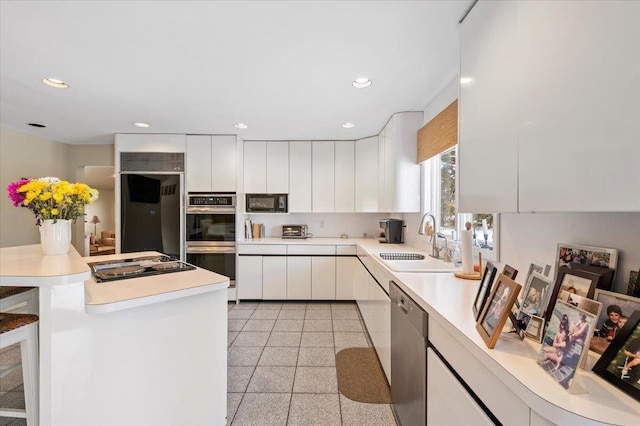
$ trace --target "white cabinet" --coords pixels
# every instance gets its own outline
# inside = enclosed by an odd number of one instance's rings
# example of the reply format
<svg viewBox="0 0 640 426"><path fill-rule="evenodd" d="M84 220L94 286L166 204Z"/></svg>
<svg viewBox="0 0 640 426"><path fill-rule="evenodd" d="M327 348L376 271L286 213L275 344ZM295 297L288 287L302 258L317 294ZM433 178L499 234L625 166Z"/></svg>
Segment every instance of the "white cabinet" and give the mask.
<svg viewBox="0 0 640 426"><path fill-rule="evenodd" d="M312 300L336 300L336 260L335 256L314 256L312 259Z"/></svg>
<svg viewBox="0 0 640 426"><path fill-rule="evenodd" d="M338 256L336 259L336 300L355 300L355 267L357 259L352 256Z"/></svg>
<svg viewBox="0 0 640 426"><path fill-rule="evenodd" d="M335 143L332 141L314 141L312 144L312 208L313 212L333 212L335 208L335 192L334 188L336 183L335 178Z"/></svg>
<svg viewBox="0 0 640 426"><path fill-rule="evenodd" d="M188 135L186 139L186 187L188 192L236 192L236 165L237 161L236 144L236 137L232 135L222 136L196 135Z"/></svg>
<svg viewBox="0 0 640 426"><path fill-rule="evenodd" d="M427 417L426 424L435 426L440 425L463 424L476 425L490 425L494 424L482 409L430 347L427 351ZM524 424L528 423L528 418L523 418L518 424Z"/></svg>
<svg viewBox="0 0 640 426"><path fill-rule="evenodd" d="M298 141L289 143L289 196L288 200L290 213L305 212L312 212L312 194L311 190L312 186L312 150L310 141Z"/></svg>
<svg viewBox="0 0 640 426"><path fill-rule="evenodd" d="M637 71L640 67L640 55L633 55L640 33L637 18L640 14L640 2L478 2L461 24L461 77L472 79L460 86L459 204L462 211L533 212L581 211L585 212L640 211L640 174L634 172L640 152L637 136L640 132L640 105L636 95L640 92Z"/></svg>
<svg viewBox="0 0 640 426"><path fill-rule="evenodd" d="M172 134L115 134L116 169L119 170L119 153L124 152L146 152L169 153L182 153L186 152L186 135Z"/></svg>
<svg viewBox="0 0 640 426"><path fill-rule="evenodd" d="M271 299L276 299L278 300L287 299L287 257L283 256L262 256L262 298L266 300Z"/></svg>
<svg viewBox="0 0 640 426"><path fill-rule="evenodd" d="M378 178L379 152L378 135L355 141L355 212L378 212L378 191L379 185Z"/></svg>
<svg viewBox="0 0 640 426"><path fill-rule="evenodd" d="M262 299L262 256L238 256L237 286L238 299Z"/></svg>
<svg viewBox="0 0 640 426"><path fill-rule="evenodd" d="M517 2L478 2L460 26L461 48L461 78L472 80L460 85L458 170L459 188L459 211L472 212L517 212L518 171L517 150L517 105L515 95L517 88Z"/></svg>
<svg viewBox="0 0 640 426"><path fill-rule="evenodd" d="M287 299L292 300L310 300L312 296L312 277L311 273L312 267L310 256L289 256L287 263Z"/></svg>
<svg viewBox="0 0 640 426"><path fill-rule="evenodd" d="M244 154L243 158L244 166L244 193L289 193L289 143L281 141L244 141Z"/></svg>
<svg viewBox="0 0 640 426"><path fill-rule="evenodd" d="M335 141L335 203L334 212L355 212L355 145L354 141Z"/></svg>

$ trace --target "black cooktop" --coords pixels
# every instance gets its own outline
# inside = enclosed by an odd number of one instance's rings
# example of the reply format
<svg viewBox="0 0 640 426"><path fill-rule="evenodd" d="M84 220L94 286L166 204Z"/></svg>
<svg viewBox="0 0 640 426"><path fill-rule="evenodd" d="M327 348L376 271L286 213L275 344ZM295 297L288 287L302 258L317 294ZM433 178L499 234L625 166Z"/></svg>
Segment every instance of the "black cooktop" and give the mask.
<svg viewBox="0 0 640 426"><path fill-rule="evenodd" d="M96 282L100 283L126 279L144 277L162 274L178 272L197 269L196 267L171 256L163 255L147 256L132 258L87 263Z"/></svg>

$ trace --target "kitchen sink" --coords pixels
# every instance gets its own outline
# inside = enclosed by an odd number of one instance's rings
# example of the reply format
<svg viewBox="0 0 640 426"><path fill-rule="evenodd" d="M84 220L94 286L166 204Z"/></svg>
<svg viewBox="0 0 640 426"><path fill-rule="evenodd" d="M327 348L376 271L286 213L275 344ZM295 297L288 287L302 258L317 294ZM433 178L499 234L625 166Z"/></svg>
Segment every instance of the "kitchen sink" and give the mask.
<svg viewBox="0 0 640 426"><path fill-rule="evenodd" d="M434 258L425 253L411 252L382 252L377 255L386 266L393 271L400 272L432 272L436 273L443 272L452 272L459 269L455 267L453 263Z"/></svg>

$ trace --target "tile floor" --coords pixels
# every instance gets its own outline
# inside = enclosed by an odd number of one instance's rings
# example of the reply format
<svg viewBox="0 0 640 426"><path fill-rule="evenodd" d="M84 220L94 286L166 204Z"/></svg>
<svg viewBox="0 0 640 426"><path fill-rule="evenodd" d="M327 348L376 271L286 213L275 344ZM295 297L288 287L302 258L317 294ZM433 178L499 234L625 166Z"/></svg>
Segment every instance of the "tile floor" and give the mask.
<svg viewBox="0 0 640 426"><path fill-rule="evenodd" d="M22 383L22 371L19 367L0 379L0 407L13 408L24 408L24 389ZM0 366L12 365L20 361L20 349L19 344L16 344L0 350ZM26 426L26 419L19 419L0 417L0 426Z"/></svg>
<svg viewBox="0 0 640 426"><path fill-rule="evenodd" d="M349 400L338 392L335 362L335 354L342 349L349 347L366 347L370 345L355 303L299 303L243 302L239 304L229 303L228 322L228 424L236 426L249 425L320 425L324 426L339 425L396 426L390 405L361 403Z"/></svg>

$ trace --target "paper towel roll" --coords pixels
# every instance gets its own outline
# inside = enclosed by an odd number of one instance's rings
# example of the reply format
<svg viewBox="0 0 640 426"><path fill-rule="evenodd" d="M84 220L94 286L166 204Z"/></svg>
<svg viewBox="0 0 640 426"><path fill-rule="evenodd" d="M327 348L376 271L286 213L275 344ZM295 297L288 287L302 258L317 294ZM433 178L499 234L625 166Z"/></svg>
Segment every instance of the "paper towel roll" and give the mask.
<svg viewBox="0 0 640 426"><path fill-rule="evenodd" d="M473 261L472 234L472 230L461 230L461 241L462 263L462 272L465 274L471 274L474 272L473 267Z"/></svg>

